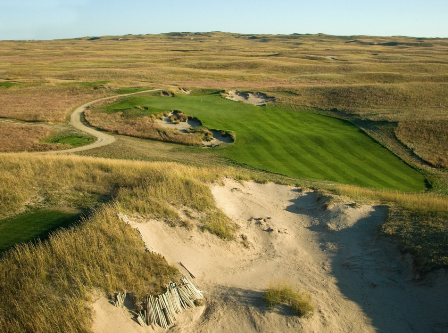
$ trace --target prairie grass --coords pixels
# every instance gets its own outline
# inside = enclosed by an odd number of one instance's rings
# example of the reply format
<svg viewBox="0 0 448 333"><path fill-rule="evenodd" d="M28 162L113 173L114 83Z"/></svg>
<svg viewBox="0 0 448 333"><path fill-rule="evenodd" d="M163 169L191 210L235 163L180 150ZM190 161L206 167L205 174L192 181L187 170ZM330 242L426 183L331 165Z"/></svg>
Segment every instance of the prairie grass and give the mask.
<svg viewBox="0 0 448 333"><path fill-rule="evenodd" d="M94 113L89 110L85 110L85 118L92 126L115 133L137 137L148 139L178 143L189 145L201 146L203 137L202 133L192 133L187 135L180 132L176 129L165 128L161 125L155 122L154 117L142 116L144 112L139 115L134 112L131 117L128 112L118 112L110 114L99 112Z"/></svg>
<svg viewBox="0 0 448 333"><path fill-rule="evenodd" d="M41 151L58 149L60 146L56 144L44 144L39 141L47 137L51 134L51 130L48 126L40 125L30 125L4 122L0 122L0 152L30 151Z"/></svg>
<svg viewBox="0 0 448 333"><path fill-rule="evenodd" d="M0 215L6 217L21 211L26 204L28 207L65 206L76 208L93 208L100 207L104 201L116 201L123 211L131 213L137 212L150 217L168 220L177 223L182 222L177 212L181 208L186 207L209 215L220 224L219 234L227 237L232 233L233 227L229 220L219 213L214 205L209 187L204 182L214 181L231 172L222 167L199 168L172 163L152 163L98 159L78 156L36 156L25 154L0 155L0 182L12 185L0 188ZM230 229L226 234L225 228Z"/></svg>
<svg viewBox="0 0 448 333"><path fill-rule="evenodd" d="M283 281L278 282L273 282L263 296L263 300L271 307L274 307L280 304L285 304L291 307L293 312L300 316L307 316L311 315L314 310L311 299L308 295L296 290L292 287L290 283Z"/></svg>
<svg viewBox="0 0 448 333"><path fill-rule="evenodd" d="M0 117L6 117L25 121L62 122L67 120L73 108L93 99L108 96L109 90L95 89L91 87L51 85L46 84L29 85L9 88L0 94L0 103L2 107L0 110Z"/></svg>
<svg viewBox="0 0 448 333"><path fill-rule="evenodd" d="M110 294L124 290L130 292L137 303L144 295L160 293L168 281L175 280L178 273L160 256L144 252L144 245L136 231L118 219L116 214L118 210L164 220L173 225L183 225L177 213L181 208L199 211L204 218L197 226L225 238L230 238L234 227L230 220L215 207L207 182L219 179L225 172L224 168L218 167L205 169L172 163L151 163L111 160L74 156L40 156L25 154L5 154L0 156L0 181L10 185L0 187L0 212L2 216L9 216L24 210L50 206L97 207L91 216L70 229L55 231L45 242L19 244L3 254L0 264L0 290L2 294L2 304L0 308L0 332L69 332L90 331L91 315L89 306L90 294L97 289ZM16 228L17 217L9 217L8 231ZM106 196L111 203L102 203ZM214 223L219 227L206 227Z"/></svg>
<svg viewBox="0 0 448 333"><path fill-rule="evenodd" d="M116 217L117 208L109 205L97 211L94 216L73 228L56 232L46 242L20 245L5 253L0 262L0 289L2 293L2 303L0 309L0 332L7 332L90 332L92 318L88 302L93 291L98 289L108 293L113 293L124 290L132 291L133 296L139 299L148 294L161 292L165 284L177 276L177 270L169 266L161 256L146 252L139 236L134 230Z"/></svg>
<svg viewBox="0 0 448 333"><path fill-rule="evenodd" d="M417 120L415 121L404 121L399 123L395 131L397 138L414 151L419 156L433 165L439 167L448 168L448 120Z"/></svg>
<svg viewBox="0 0 448 333"><path fill-rule="evenodd" d="M390 121L447 120L448 98L446 92L448 81L447 40L442 38L385 37L310 35L248 35L215 32L148 35L107 36L94 39L84 38L48 41L0 41L0 76L2 87L0 116L27 120L64 121L72 108L95 98L115 93L135 91L141 87L160 87L169 91L196 88L200 90L223 89L260 90L274 95L281 105L296 109L303 106L334 109L337 116L349 114L355 117ZM405 139L413 144L416 152L425 158L440 150L447 151L436 142L433 147L431 141Z"/></svg>
<svg viewBox="0 0 448 333"><path fill-rule="evenodd" d="M407 209L431 212L448 212L448 197L445 195L440 195L429 193L405 193L396 191L372 190L356 186L342 185L338 185L335 189L336 194L346 195L354 199L361 200L374 200L386 203L393 203Z"/></svg>
<svg viewBox="0 0 448 333"><path fill-rule="evenodd" d="M412 254L414 262L414 268L420 272L428 272L440 268L448 268L448 210L441 211L423 210L416 208L405 208L393 206L389 211L388 219L381 229L382 233L391 237L398 245L402 252Z"/></svg>

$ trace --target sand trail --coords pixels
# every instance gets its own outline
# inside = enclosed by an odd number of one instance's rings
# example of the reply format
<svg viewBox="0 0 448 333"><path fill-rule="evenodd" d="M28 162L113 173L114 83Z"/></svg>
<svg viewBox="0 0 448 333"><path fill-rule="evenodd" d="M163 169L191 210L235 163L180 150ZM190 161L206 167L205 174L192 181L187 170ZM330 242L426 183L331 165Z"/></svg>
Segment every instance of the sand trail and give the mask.
<svg viewBox="0 0 448 333"><path fill-rule="evenodd" d="M183 316L170 331L175 332L413 332L441 332L448 327L448 321L444 315L447 308L448 290L446 277L433 278L432 282L419 283L415 281L409 265L391 245L375 238L376 231L388 212L385 207L365 205L357 206L346 200L327 206L326 199L313 192L282 185L245 182L241 184L231 180L224 180L224 186L212 185L211 189L217 205L239 225L236 241L223 241L206 232L169 227L165 222L134 217L130 219L142 232L155 251L164 255L170 264L177 265L183 274L189 274L176 264L181 261L196 277L193 282L203 291L206 299L206 306L183 312ZM316 309L311 318L300 318L293 315L286 306L269 310L261 300L262 294L272 280L287 280L311 295ZM132 322L120 332L130 332L139 328L137 322Z"/></svg>

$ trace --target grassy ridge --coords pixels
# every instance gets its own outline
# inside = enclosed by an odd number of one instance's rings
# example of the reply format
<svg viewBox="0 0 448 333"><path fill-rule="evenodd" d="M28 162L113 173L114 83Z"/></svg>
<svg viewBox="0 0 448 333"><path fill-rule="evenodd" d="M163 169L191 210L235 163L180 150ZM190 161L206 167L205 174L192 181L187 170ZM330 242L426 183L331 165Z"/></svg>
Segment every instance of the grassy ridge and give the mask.
<svg viewBox="0 0 448 333"><path fill-rule="evenodd" d="M111 108L122 106L130 107L137 102L142 106L159 109L178 109L185 113L199 118L205 127L236 132L237 141L232 145L216 151L217 153L238 162L269 171L299 178L312 178L381 189L397 189L403 191L419 191L424 189L424 177L349 123L336 119L303 112L290 111L275 107L262 108L247 104L229 101L216 94L195 96L177 95L172 98L142 97L121 102L110 107Z"/></svg>
<svg viewBox="0 0 448 333"><path fill-rule="evenodd" d="M6 253L0 262L0 291L2 295L2 302L0 308L0 331L13 333L32 332L46 333L55 332L89 332L91 325L91 312L88 304L90 292L97 288L109 293L125 290L132 290L137 299L147 294L160 292L165 284L174 278L177 273L176 269L170 267L162 257L144 251L143 243L136 231L117 219L115 207L105 207L96 213L94 217L74 229L61 231L51 236L49 241L43 243L22 245Z"/></svg>

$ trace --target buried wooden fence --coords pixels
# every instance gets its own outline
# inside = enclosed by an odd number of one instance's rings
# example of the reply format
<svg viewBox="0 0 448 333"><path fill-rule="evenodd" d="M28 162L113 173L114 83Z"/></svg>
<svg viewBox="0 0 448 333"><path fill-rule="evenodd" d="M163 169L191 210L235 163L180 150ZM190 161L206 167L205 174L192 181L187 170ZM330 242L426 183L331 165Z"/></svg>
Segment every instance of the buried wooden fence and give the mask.
<svg viewBox="0 0 448 333"><path fill-rule="evenodd" d="M176 321L176 315L184 309L195 307L195 301L203 298L202 292L195 287L185 276L183 276L179 285L172 283L168 286L166 292L155 297L150 295L146 299L144 305L144 310L139 312L137 320L141 326L148 326L152 324L159 326L166 329Z"/></svg>
<svg viewBox="0 0 448 333"><path fill-rule="evenodd" d="M196 300L203 299L203 293L187 278L183 276L180 284L172 283L167 286L167 291L154 297L151 295L146 298L144 304L144 310L138 313L137 321L142 326L156 325L166 329L176 321L176 315L180 313L183 309L193 308ZM122 293L118 293L114 302L115 306L122 306L126 295L126 290ZM145 245L146 251L155 253L149 245L138 227L136 227L137 232L139 233ZM116 214L121 220L130 226L130 221L127 216L120 212ZM178 263L190 274L191 278L196 278L182 263Z"/></svg>

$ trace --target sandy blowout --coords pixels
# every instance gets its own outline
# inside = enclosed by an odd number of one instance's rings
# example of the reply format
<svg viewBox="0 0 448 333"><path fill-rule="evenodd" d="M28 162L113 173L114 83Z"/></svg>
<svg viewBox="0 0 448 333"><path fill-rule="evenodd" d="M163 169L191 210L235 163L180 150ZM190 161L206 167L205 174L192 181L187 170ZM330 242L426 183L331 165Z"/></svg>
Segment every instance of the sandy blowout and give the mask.
<svg viewBox="0 0 448 333"><path fill-rule="evenodd" d="M235 101L239 101L257 106L265 106L267 102L275 102L275 98L273 97L269 97L266 95L262 93L258 92L240 92L236 90L231 90L227 92L227 94L226 98Z"/></svg>
<svg viewBox="0 0 448 333"><path fill-rule="evenodd" d="M162 119L156 119L157 123L163 127L167 128L176 129L180 132L184 134L188 135L188 129L201 126L201 122L196 119L189 119L186 121L182 121L177 123L175 122L171 122L170 118L174 113L170 113ZM210 141L202 141L202 147L216 147L223 143L234 143L233 139L229 136L222 135L221 131L214 130L210 130L213 135L213 139Z"/></svg>
<svg viewBox="0 0 448 333"><path fill-rule="evenodd" d="M393 245L376 237L377 228L385 219L387 208L379 206L355 205L350 201L341 199L333 203L313 192L282 185L245 182L241 184L231 180L224 180L224 186L212 185L211 189L217 205L239 225L236 241L223 241L206 232L169 227L166 223L134 216L131 220L141 231L154 250L165 256L169 263L175 265L187 276L186 271L177 264L181 261L196 277L194 284L203 291L206 298L206 305L184 312L170 332L440 332L448 332L448 320L446 316L448 293L447 275L437 272L421 280L416 279L411 269L411 261L403 258ZM261 295L274 280L286 280L311 295L316 310L310 318L298 318L286 307L266 308ZM129 310L116 308L101 296L94 304L94 332L150 332L154 329L140 327ZM157 333L165 330L156 328Z"/></svg>

